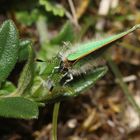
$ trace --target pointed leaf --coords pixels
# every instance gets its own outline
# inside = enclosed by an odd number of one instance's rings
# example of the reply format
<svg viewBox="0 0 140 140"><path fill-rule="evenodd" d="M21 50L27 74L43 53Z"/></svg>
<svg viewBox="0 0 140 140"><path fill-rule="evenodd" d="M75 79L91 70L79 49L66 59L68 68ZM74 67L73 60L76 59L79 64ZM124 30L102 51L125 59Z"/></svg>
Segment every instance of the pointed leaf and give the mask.
<svg viewBox="0 0 140 140"><path fill-rule="evenodd" d="M30 44L31 46L31 41L29 40L20 40L19 47L19 53L18 62L24 61L28 59L29 51L28 47L29 47Z"/></svg>
<svg viewBox="0 0 140 140"><path fill-rule="evenodd" d="M24 67L24 68L19 79L18 83L18 87L16 91L16 93L21 95L25 93L26 90L29 90L30 87L33 79L34 67L34 55L33 50L31 46L28 47L29 53L28 60Z"/></svg>
<svg viewBox="0 0 140 140"><path fill-rule="evenodd" d="M42 101L46 103L54 102L63 100L69 98L77 96L85 92L85 91L93 86L94 86L94 84L106 74L107 70L108 70L106 66L98 68L97 69L92 71L88 74L85 75L84 78L79 76L78 78L75 78L72 82L71 81L67 87L58 86L60 87L55 87L51 93L49 93L44 89L43 89L44 87L40 88L42 89L42 95L43 93L44 97L38 100L41 101Z"/></svg>
<svg viewBox="0 0 140 140"><path fill-rule="evenodd" d="M71 96L76 96L84 92L88 89L94 86L95 83L105 75L108 69L107 66L103 66L105 67L101 67L94 69L96 70L91 71L90 73L85 75L83 79L83 77L80 78L80 77L76 79L75 77L76 80L71 82L70 85L74 90L76 92Z"/></svg>
<svg viewBox="0 0 140 140"><path fill-rule="evenodd" d="M57 45L62 43L63 42L68 42L66 41L71 42L73 42L74 38L74 30L72 24L70 22L66 22L58 34L59 35L57 35L49 42L52 44L56 44Z"/></svg>

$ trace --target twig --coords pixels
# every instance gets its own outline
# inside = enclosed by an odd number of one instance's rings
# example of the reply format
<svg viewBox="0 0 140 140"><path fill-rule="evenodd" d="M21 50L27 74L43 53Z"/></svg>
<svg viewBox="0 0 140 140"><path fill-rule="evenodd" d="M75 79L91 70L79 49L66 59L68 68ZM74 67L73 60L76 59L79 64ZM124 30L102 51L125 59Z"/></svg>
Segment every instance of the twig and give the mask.
<svg viewBox="0 0 140 140"><path fill-rule="evenodd" d="M75 25L79 28L80 27L78 23L78 20L76 15L76 11L72 0L68 0L69 5L73 16L73 21Z"/></svg>
<svg viewBox="0 0 140 140"><path fill-rule="evenodd" d="M40 16L37 21L36 24L37 29L39 36L40 44L44 44L43 43L48 41L48 36L47 32L48 34L47 27L47 26L45 17L41 16Z"/></svg>

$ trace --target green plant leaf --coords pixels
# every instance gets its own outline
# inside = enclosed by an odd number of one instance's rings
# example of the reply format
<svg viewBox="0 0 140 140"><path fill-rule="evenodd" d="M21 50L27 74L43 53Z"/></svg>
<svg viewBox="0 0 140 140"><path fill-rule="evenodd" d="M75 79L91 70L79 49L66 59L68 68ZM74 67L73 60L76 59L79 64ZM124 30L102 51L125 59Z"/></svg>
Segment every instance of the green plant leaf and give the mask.
<svg viewBox="0 0 140 140"><path fill-rule="evenodd" d="M71 42L73 42L75 37L73 28L71 23L70 22L66 22L62 28L61 29L59 33L57 34L59 35L55 35L57 36L53 38L50 42L52 44L56 44L57 45L62 43L63 42L68 42L66 41Z"/></svg>
<svg viewBox="0 0 140 140"><path fill-rule="evenodd" d="M46 11L51 12L55 15L58 16L62 16L60 17L64 16L64 8L60 5L47 0L39 0L40 5L44 6Z"/></svg>
<svg viewBox="0 0 140 140"><path fill-rule="evenodd" d="M30 87L33 79L34 67L34 55L33 50L31 46L28 47L29 55L28 60L25 66L24 67L24 68L19 79L18 83L18 87L16 91L16 94L20 94L20 95L24 94L27 89L28 91Z"/></svg>
<svg viewBox="0 0 140 140"><path fill-rule="evenodd" d="M0 101L0 116L11 118L19 118L28 119L37 118L38 116L38 107L36 103L32 101L22 97L8 97L6 98L1 98Z"/></svg>
<svg viewBox="0 0 140 140"><path fill-rule="evenodd" d="M24 61L28 59L29 51L28 47L29 47L30 44L31 46L31 41L29 40L20 40L19 47L19 51L18 62Z"/></svg>
<svg viewBox="0 0 140 140"><path fill-rule="evenodd" d="M31 26L37 19L39 14L38 11L39 10L34 9L36 10L32 10L30 13L27 11L20 11L16 12L16 17L17 21L27 26Z"/></svg>
<svg viewBox="0 0 140 140"><path fill-rule="evenodd" d="M85 91L93 86L94 86L95 83L105 75L108 69L105 65L104 67L101 67L97 68L89 73L87 73L84 77L84 78L79 76L79 77L74 78L74 80L70 82L67 86L55 86L51 93L48 93L47 88L46 90L44 86L40 86L38 90L42 92L41 93L43 96L37 99L37 98L34 100L38 101L42 101L46 103L55 102L56 102L73 97L75 97L85 92Z"/></svg>
<svg viewBox="0 0 140 140"><path fill-rule="evenodd" d="M18 57L18 52L19 48L18 43L19 39L18 38L18 33L14 24L11 20L7 20L9 21L5 21L2 25L0 29L0 83L4 81L8 76L14 67L17 61Z"/></svg>
<svg viewBox="0 0 140 140"><path fill-rule="evenodd" d="M0 96L4 95L2 96L4 96L9 94L15 91L16 89L15 85L11 82L9 81L7 81L3 84L2 85L0 91Z"/></svg>
<svg viewBox="0 0 140 140"><path fill-rule="evenodd" d="M83 77L75 78L75 80L70 83L70 85L73 89L75 93L74 93L70 96L76 96L84 92L88 89L92 87L93 87L94 84L105 75L108 69L107 66L105 66L97 68L89 73L87 73L84 77L83 79Z"/></svg>

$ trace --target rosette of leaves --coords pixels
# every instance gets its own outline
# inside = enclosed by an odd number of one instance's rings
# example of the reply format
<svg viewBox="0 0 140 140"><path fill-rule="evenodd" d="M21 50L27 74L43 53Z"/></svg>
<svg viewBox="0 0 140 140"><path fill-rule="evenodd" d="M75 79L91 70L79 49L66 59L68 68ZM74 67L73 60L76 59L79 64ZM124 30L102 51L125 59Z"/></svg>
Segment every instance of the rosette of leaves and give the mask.
<svg viewBox="0 0 140 140"><path fill-rule="evenodd" d="M38 66L38 62L35 62L35 58L34 53L31 42L27 40L19 40L18 32L14 24L11 20L8 20L3 23L0 28L0 88L0 116L6 117L19 118L29 119L38 117L38 109L40 105L46 104L52 102L56 102L73 97L80 95L82 93L94 85L100 78L104 76L107 71L107 66L97 67L96 69L92 69L84 74L84 80L80 75L75 75L73 80L66 85L61 84L62 81L65 80L62 73L55 71L54 75L50 76L56 67L60 67L60 62L62 62L61 57L52 58L52 61L44 62L40 62L43 64ZM116 35L106 38L101 41L95 42L95 43L91 41L86 44L80 43L78 49L75 49L75 52L71 52L68 56L66 56L67 61L72 62L74 67L76 66L71 60L77 61L81 57L87 61L81 61L80 65L84 65L84 63L88 63L87 56L86 56L91 49L93 53L90 55L95 59L101 55L111 44L122 38L122 37L139 28L139 25L132 27L131 29ZM22 61L26 61L26 62L20 75L17 85L7 79L11 73L13 69L16 69L16 63ZM59 35L49 42L53 44L59 43L63 40L65 40L66 33L65 30L62 30ZM79 49L83 46L88 46L88 50ZM51 91L48 87L53 83L54 87ZM68 25L63 29L68 29ZM97 48L98 52L92 48ZM71 31L67 32L71 34ZM44 70L44 65L46 66Z"/></svg>
<svg viewBox="0 0 140 140"><path fill-rule="evenodd" d="M64 97L68 97L77 96L80 92L89 87L105 74L106 69L100 69L93 74L92 78L88 76L87 80L93 81L89 84L91 85L81 82L77 82L76 81L77 85L75 88L72 84L67 87L62 87L59 83L59 78L60 80L62 75L58 74L57 75L58 80L56 82L56 86L50 95L50 92L46 90L45 85L44 87L43 82L47 82L42 78L49 76L49 75L55 66L59 64L59 59L56 60L58 63L53 63L53 65L46 64L47 66L45 70L41 75L37 73L34 74L35 65L34 60L34 53L29 40L19 40L19 37L18 32L14 24L11 20L8 20L3 23L0 28L0 83L0 116L14 118L22 118L26 119L37 118L38 116L38 107L43 103L55 102L55 100L62 100L66 98ZM26 61L26 63L20 75L20 77L18 81L18 85L16 86L11 82L7 80L8 76L11 74L12 70L16 68L15 66L17 62L21 62L22 61ZM46 69L49 72L45 73ZM84 86L82 85L87 85L83 87L85 88L80 88Z"/></svg>

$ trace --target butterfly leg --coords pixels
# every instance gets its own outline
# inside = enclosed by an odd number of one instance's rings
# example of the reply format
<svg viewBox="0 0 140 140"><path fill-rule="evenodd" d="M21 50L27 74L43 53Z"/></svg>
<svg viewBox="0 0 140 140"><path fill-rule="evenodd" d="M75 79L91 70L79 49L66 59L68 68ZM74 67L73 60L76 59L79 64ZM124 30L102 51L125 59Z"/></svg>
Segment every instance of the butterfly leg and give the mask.
<svg viewBox="0 0 140 140"><path fill-rule="evenodd" d="M68 72L63 75L66 76L66 75L70 78L66 80L63 85L65 85L71 81L73 80L73 76L72 73L71 73Z"/></svg>

